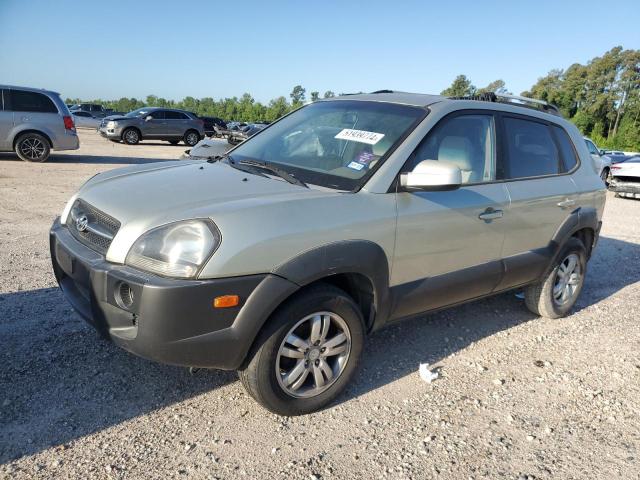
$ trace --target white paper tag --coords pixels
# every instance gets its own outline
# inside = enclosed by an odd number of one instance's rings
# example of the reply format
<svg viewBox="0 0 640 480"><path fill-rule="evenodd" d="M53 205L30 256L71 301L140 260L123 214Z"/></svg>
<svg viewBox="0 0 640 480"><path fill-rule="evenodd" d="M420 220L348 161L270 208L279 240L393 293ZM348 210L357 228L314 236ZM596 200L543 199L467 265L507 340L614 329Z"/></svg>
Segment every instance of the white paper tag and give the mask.
<svg viewBox="0 0 640 480"><path fill-rule="evenodd" d="M367 144L374 145L380 141L385 135L380 133L359 130L351 129L343 129L333 138L354 141Z"/></svg>
<svg viewBox="0 0 640 480"><path fill-rule="evenodd" d="M351 162L346 166L349 168L360 171L361 170L365 167L365 165L360 163L355 162Z"/></svg>

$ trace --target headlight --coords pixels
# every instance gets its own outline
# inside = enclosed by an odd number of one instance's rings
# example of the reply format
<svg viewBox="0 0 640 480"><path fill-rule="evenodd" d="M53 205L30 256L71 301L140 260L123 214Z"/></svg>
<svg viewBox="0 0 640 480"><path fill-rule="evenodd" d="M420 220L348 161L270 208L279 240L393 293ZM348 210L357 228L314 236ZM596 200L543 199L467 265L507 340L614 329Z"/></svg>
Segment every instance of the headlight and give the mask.
<svg viewBox="0 0 640 480"><path fill-rule="evenodd" d="M222 240L219 232L213 223L207 220L188 220L167 225L151 230L140 237L134 244L127 255L125 264L164 276L180 278L191 278L195 277L200 268L217 248Z"/></svg>
<svg viewBox="0 0 640 480"><path fill-rule="evenodd" d="M117 122L115 121L109 121L107 124L107 128L112 129L113 129L117 126Z"/></svg>

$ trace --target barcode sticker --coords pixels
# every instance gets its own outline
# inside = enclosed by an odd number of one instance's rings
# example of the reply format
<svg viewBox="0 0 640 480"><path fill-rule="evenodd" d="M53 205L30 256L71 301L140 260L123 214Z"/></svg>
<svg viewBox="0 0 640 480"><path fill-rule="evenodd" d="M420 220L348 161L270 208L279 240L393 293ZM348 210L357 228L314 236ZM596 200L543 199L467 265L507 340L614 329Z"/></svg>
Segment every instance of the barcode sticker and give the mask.
<svg viewBox="0 0 640 480"><path fill-rule="evenodd" d="M380 133L351 129L343 129L333 138L354 141L371 145L374 145L380 141L385 135Z"/></svg>

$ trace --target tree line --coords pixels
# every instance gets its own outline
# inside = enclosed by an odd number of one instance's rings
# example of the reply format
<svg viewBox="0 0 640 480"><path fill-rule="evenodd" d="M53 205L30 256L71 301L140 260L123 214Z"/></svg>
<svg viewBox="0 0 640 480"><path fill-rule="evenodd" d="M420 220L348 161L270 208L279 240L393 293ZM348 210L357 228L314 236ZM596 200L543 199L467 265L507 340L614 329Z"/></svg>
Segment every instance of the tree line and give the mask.
<svg viewBox="0 0 640 480"><path fill-rule="evenodd" d="M522 96L544 100L557 106L564 117L572 121L584 135L589 136L601 147L614 149L640 151L640 50L625 50L619 46L610 50L603 55L592 59L584 65L576 63L565 69L555 69L539 79L530 89L521 93ZM508 93L502 80L493 81L486 87L477 89L465 75L459 75L442 94L449 96L469 96L487 92Z"/></svg>
<svg viewBox="0 0 640 480"><path fill-rule="evenodd" d="M557 105L564 117L576 124L583 134L589 136L601 147L625 150L640 151L640 50L625 50L619 45L599 57L595 57L584 65L576 63L565 69L553 69L521 95L544 100ZM145 106L154 106L184 109L202 116L213 116L225 119L250 122L263 121L273 121L308 101L306 89L297 84L287 98L281 95L266 104L256 101L248 92L239 97L219 99L208 97L198 99L189 96L179 101L169 100L151 94L143 100L132 98L122 98L118 100L92 100L116 111L126 112ZM479 89L464 75L460 75L440 94L448 96L471 96L488 92L509 93L503 80L499 79ZM311 91L308 100L315 101L321 97L318 91ZM327 91L321 96L326 98L335 97L334 92ZM77 99L67 99L65 103L84 103Z"/></svg>
<svg viewBox="0 0 640 480"><path fill-rule="evenodd" d="M224 98L217 100L211 97L206 97L198 99L190 96L186 97L179 101L167 99L153 95L148 95L145 99L129 98L124 97L117 100L105 100L97 99L89 101L68 98L64 101L68 104L91 103L100 104L107 108L120 112L128 112L145 106L153 107L176 108L193 112L200 116L218 117L227 120L234 120L248 122L268 121L270 122L303 105L307 99L306 90L300 85L296 85L290 94L288 99L283 96L278 97L265 104L257 101L248 92L239 97ZM309 98L312 102L320 99L320 93L316 91L311 91ZM323 98L335 97L335 93L329 90L323 93Z"/></svg>

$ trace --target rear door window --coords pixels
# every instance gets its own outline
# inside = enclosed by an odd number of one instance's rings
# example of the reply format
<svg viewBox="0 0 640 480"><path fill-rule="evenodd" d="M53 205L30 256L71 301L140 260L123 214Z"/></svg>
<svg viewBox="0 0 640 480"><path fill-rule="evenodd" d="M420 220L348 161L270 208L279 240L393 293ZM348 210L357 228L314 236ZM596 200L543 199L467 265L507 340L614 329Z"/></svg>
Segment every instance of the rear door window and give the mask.
<svg viewBox="0 0 640 480"><path fill-rule="evenodd" d="M157 110L159 111L154 111L148 114L155 120L158 120L165 119L165 111Z"/></svg>
<svg viewBox="0 0 640 480"><path fill-rule="evenodd" d="M504 117L504 126L506 149L506 157L505 174L507 179L534 177L558 174L562 172L559 152L549 127L543 123L511 117Z"/></svg>
<svg viewBox="0 0 640 480"><path fill-rule="evenodd" d="M11 99L10 103L12 111L23 112L56 113L58 113L57 108L51 99L45 95L37 92L24 91L18 90L9 90Z"/></svg>
<svg viewBox="0 0 640 480"><path fill-rule="evenodd" d="M165 118L169 120L183 120L188 118L186 115L181 112L171 111L166 111L165 114Z"/></svg>

